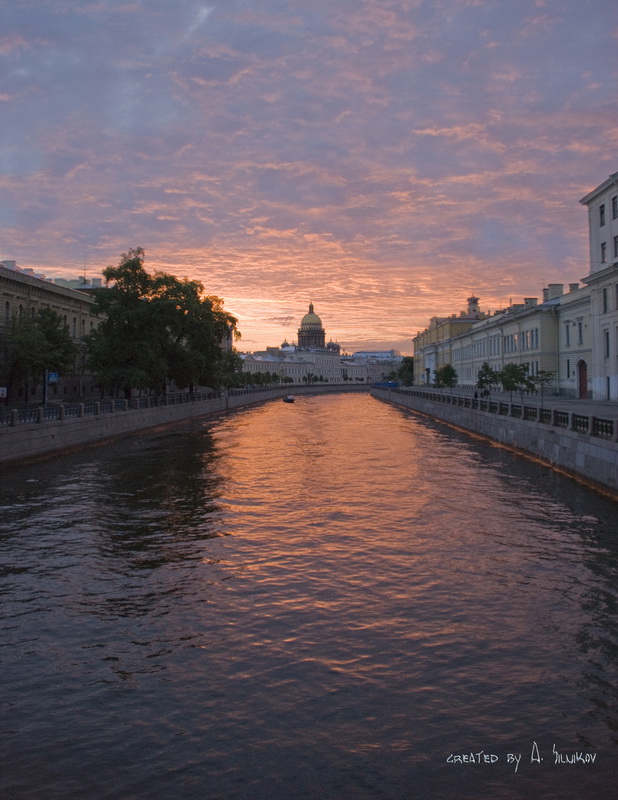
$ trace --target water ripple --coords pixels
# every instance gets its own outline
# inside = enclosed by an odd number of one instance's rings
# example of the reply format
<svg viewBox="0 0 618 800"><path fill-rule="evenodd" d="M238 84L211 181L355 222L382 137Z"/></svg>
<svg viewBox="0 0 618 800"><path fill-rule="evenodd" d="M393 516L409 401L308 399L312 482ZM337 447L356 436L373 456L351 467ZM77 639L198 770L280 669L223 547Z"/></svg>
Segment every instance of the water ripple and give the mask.
<svg viewBox="0 0 618 800"><path fill-rule="evenodd" d="M185 798L368 799L554 798L609 797L615 786L618 709L615 669L618 652L618 544L615 505L537 464L364 396L302 397L284 413L276 403L18 469L5 474L0 493L0 614L4 720L0 788L11 799ZM595 764L556 765L554 745L562 753L597 753ZM496 763L454 763L449 756L481 752L498 755ZM507 754L523 755L517 774ZM545 761L533 760L535 741Z"/></svg>

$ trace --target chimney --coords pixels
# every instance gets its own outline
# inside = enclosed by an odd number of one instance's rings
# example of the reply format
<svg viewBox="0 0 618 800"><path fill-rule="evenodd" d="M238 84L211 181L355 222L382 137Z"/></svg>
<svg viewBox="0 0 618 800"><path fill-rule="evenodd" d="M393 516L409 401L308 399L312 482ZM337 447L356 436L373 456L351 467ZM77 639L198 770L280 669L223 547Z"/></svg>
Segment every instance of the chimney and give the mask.
<svg viewBox="0 0 618 800"><path fill-rule="evenodd" d="M573 292L579 289L579 283L570 283L569 286L569 292Z"/></svg>
<svg viewBox="0 0 618 800"><path fill-rule="evenodd" d="M529 298L524 298L524 304L526 308L534 307L537 306L538 300L538 298L534 297L527 297Z"/></svg>
<svg viewBox="0 0 618 800"><path fill-rule="evenodd" d="M548 287L543 289L543 302L547 302L558 298L563 295L564 284L549 284Z"/></svg>

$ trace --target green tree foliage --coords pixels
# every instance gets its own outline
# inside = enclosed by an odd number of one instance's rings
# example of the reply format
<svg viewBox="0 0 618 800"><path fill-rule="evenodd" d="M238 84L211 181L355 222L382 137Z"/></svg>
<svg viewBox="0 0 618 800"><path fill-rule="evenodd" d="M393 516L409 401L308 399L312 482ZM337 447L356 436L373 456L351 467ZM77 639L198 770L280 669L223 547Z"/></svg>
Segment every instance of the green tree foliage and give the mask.
<svg viewBox="0 0 618 800"><path fill-rule="evenodd" d="M102 387L114 392L123 390L127 395L132 388L151 391L164 391L167 381L174 381L179 388L199 384L214 386L224 385L232 380L231 375L238 367L238 361L221 346L231 334L238 336L236 319L225 311L221 298L206 295L202 283L159 272L150 275L144 267L145 254L141 247L123 254L117 267L109 266L103 273L108 287L96 294L96 307L104 316L102 323L87 338L88 364Z"/></svg>
<svg viewBox="0 0 618 800"><path fill-rule="evenodd" d="M2 338L0 373L2 382L8 389L7 401L14 399L20 386L25 387L24 397L28 397L28 387L33 388L45 380L46 370L64 374L71 370L75 360L77 349L70 336L68 327L58 313L48 308L40 308L34 316L16 316L12 318Z"/></svg>
<svg viewBox="0 0 618 800"><path fill-rule="evenodd" d="M439 388L448 387L452 392L453 387L457 385L458 379L458 375L452 364L446 364L435 370L434 377L435 385Z"/></svg>
<svg viewBox="0 0 618 800"><path fill-rule="evenodd" d="M410 386L414 384L414 358L410 356L403 357L402 361L396 373L396 379L400 381L405 386Z"/></svg>
<svg viewBox="0 0 618 800"><path fill-rule="evenodd" d="M529 377L536 389L540 389L541 393L541 407L543 404L545 387L552 383L554 379L554 374L552 371L544 370L540 370L537 374Z"/></svg>
<svg viewBox="0 0 618 800"><path fill-rule="evenodd" d="M477 388L481 391L491 391L492 388L500 383L499 374L497 371L491 368L488 362L483 362L477 376Z"/></svg>
<svg viewBox="0 0 618 800"><path fill-rule="evenodd" d="M520 392L521 399L523 404L523 395L524 391L533 391L534 385L528 374L528 366L525 364L520 364L512 362L506 364L498 374L500 384L505 392L509 392L512 400L512 394L516 391Z"/></svg>

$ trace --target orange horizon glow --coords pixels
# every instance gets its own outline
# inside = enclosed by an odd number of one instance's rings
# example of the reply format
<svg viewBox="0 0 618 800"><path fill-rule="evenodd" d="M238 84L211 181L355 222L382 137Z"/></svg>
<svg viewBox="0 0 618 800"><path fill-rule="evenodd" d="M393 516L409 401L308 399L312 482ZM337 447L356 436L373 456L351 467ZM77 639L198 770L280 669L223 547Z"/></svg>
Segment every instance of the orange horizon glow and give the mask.
<svg viewBox="0 0 618 800"><path fill-rule="evenodd" d="M266 0L256 9L234 0L213 0L207 10L191 0L142 6L112 0L65 15L52 0L14 10L0 39L0 53L6 76L0 102L4 123L0 138L0 256L54 277L96 277L130 248L144 247L148 271L162 270L201 281L239 319L240 349L250 351L292 340L311 299L330 337L347 350L394 348L412 354L412 339L433 317L459 313L471 292L479 297L482 311L492 311L529 296L541 297L544 285L579 281L589 273L587 217L578 200L616 170L615 98L611 70L618 32L609 0L597 4L594 15L573 0L561 5L560 12L535 0L510 5L452 0L445 11L400 1L341 0L318 11Z"/></svg>

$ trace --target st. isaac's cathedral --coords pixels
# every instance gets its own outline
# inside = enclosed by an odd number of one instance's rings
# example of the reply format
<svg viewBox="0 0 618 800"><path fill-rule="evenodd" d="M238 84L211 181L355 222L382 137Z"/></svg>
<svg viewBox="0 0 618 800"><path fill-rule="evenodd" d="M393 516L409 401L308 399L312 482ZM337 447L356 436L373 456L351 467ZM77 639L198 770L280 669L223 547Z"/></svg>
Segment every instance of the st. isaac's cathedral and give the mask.
<svg viewBox="0 0 618 800"><path fill-rule="evenodd" d="M309 312L302 318L300 326L297 333L298 337L298 343L297 348L302 349L326 349L333 353L340 354L340 345L332 341L325 345L325 330L322 324L321 318L315 313L313 303L309 303ZM287 345L287 343L283 343L282 348Z"/></svg>
<svg viewBox="0 0 618 800"><path fill-rule="evenodd" d="M299 383L309 375L314 379L330 382L358 381L371 382L382 379L384 375L397 367L401 358L396 350L383 353L344 355L339 344L331 340L326 344L326 333L321 319L315 312L313 303L309 303L309 312L303 316L297 332L297 343L290 344L286 339L279 347L269 347L264 351L241 355L244 370L253 373L275 373L281 378L287 377Z"/></svg>

